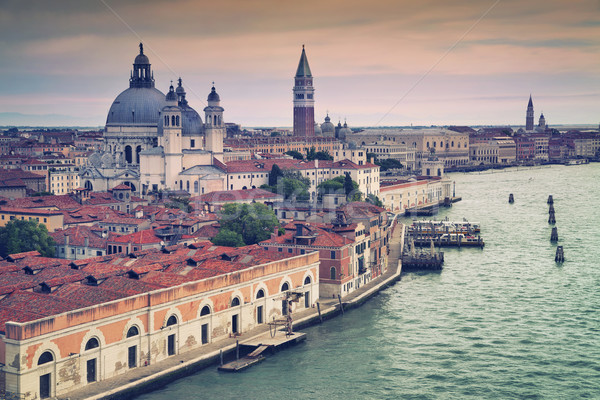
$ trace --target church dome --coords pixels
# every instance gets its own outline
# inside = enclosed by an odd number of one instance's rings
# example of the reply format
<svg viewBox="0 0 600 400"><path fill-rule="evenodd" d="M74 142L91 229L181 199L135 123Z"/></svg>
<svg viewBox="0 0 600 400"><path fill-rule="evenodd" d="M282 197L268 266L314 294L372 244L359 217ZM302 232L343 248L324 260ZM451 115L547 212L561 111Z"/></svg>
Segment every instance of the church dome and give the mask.
<svg viewBox="0 0 600 400"><path fill-rule="evenodd" d="M147 88L139 88L133 87L127 89L118 95L110 107L106 123L106 125L118 126L119 125L157 125L159 118L159 113L165 104L165 95L160 91L153 87Z"/></svg>
<svg viewBox="0 0 600 400"><path fill-rule="evenodd" d="M323 124L321 124L321 131L324 137L325 136L329 136L334 137L335 135L335 128L334 124L330 122L330 117L327 115Z"/></svg>

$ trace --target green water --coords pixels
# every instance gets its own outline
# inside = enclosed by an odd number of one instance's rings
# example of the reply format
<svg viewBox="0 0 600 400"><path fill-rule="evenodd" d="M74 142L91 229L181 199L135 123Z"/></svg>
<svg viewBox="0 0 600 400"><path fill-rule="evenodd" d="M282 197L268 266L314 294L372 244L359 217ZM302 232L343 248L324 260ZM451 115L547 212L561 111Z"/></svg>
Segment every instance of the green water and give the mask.
<svg viewBox="0 0 600 400"><path fill-rule="evenodd" d="M445 267L441 273L407 273L400 282L364 305L322 325L304 329L310 338L305 343L270 357L260 365L238 374L220 373L211 368L167 386L140 399L358 399L600 399L600 174L600 163L581 166L507 170L491 173L449 175L456 182L457 194L464 199L438 216L481 222L486 249L454 249L445 251ZM554 262L555 246L550 243L547 196L553 194L560 245L564 246L566 261L560 266ZM508 193L514 193L516 203L508 204Z"/></svg>

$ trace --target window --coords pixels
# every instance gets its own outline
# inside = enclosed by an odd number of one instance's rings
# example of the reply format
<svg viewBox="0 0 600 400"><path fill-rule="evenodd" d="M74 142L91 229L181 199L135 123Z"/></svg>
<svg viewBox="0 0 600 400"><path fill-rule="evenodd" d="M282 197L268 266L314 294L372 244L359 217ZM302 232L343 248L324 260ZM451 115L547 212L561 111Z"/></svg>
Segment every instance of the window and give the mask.
<svg viewBox="0 0 600 400"><path fill-rule="evenodd" d="M209 315L211 311L210 312L210 307L208 306L204 306L201 311L200 316L202 316Z"/></svg>
<svg viewBox="0 0 600 400"><path fill-rule="evenodd" d="M177 322L177 317L174 315L171 315L167 321L166 325L167 327L169 326L176 325L178 321Z"/></svg>
<svg viewBox="0 0 600 400"><path fill-rule="evenodd" d="M91 338L86 344L85 349L86 351L89 350L100 347L99 346L99 343L97 339L95 338Z"/></svg>
<svg viewBox="0 0 600 400"><path fill-rule="evenodd" d="M289 290L289 286L287 282L286 282L282 285L281 289L281 293L282 292Z"/></svg>
<svg viewBox="0 0 600 400"><path fill-rule="evenodd" d="M335 267L331 267L330 272L330 278L331 280L335 280L336 278L336 269Z"/></svg>
<svg viewBox="0 0 600 400"><path fill-rule="evenodd" d="M127 332L126 338L127 336L127 338L139 335L139 331L137 327L136 326L132 326Z"/></svg>
<svg viewBox="0 0 600 400"><path fill-rule="evenodd" d="M239 306L240 304L240 299L237 297L236 297L232 300L231 305L231 307Z"/></svg>
<svg viewBox="0 0 600 400"><path fill-rule="evenodd" d="M260 289L257 293L256 297L257 299L261 298L264 298L265 296L264 290L262 289Z"/></svg>
<svg viewBox="0 0 600 400"><path fill-rule="evenodd" d="M329 258L333 259L336 259L336 255L335 251L331 251L330 254L331 252L331 257Z"/></svg>
<svg viewBox="0 0 600 400"><path fill-rule="evenodd" d="M196 140L192 139L190 141L190 147L193 148L195 147L195 141Z"/></svg>
<svg viewBox="0 0 600 400"><path fill-rule="evenodd" d="M38 360L38 361L37 365L41 365L54 361L54 358L52 353L48 351L47 351L43 353Z"/></svg>

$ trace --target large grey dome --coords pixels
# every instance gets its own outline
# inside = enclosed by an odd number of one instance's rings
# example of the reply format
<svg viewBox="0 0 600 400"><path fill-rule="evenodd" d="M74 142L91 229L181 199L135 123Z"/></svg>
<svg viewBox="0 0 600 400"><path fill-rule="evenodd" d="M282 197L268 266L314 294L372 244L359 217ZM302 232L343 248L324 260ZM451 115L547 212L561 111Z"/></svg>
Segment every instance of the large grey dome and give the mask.
<svg viewBox="0 0 600 400"><path fill-rule="evenodd" d="M165 105L165 95L160 91L153 87L130 87L117 96L109 110L106 125L118 126L121 125L152 125L157 126L159 119L159 112Z"/></svg>

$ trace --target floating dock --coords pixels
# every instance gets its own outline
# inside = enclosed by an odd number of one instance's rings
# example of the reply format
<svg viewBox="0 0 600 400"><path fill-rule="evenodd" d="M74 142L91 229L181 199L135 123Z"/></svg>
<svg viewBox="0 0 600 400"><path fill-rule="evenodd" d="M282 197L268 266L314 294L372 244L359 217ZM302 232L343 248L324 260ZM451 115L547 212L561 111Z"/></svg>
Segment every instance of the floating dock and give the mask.
<svg viewBox="0 0 600 400"><path fill-rule="evenodd" d="M261 354L267 350L275 351L279 348L290 346L306 340L306 334L302 332L296 332L290 335L287 335L281 331L279 336L271 337L269 333L260 336L240 343L241 346L254 347L254 350L245 356L224 364L218 367L218 370L226 372L238 372L244 370L265 360L265 356Z"/></svg>

